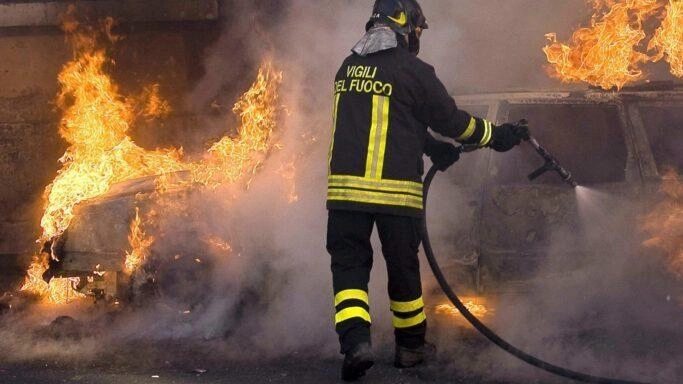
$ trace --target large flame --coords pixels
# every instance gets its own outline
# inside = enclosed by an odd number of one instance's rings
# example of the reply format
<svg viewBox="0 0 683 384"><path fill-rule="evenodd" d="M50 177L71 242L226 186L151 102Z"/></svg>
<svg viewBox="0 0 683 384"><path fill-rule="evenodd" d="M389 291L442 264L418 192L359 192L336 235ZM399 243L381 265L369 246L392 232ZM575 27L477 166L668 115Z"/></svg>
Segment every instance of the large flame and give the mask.
<svg viewBox="0 0 683 384"><path fill-rule="evenodd" d="M653 38L648 45L648 49L653 49L657 52L653 59L654 61L658 61L663 58L671 65L671 73L677 77L683 77L683 1L677 0L671 0L666 8L666 15L663 20L661 25L657 30Z"/></svg>
<svg viewBox="0 0 683 384"><path fill-rule="evenodd" d="M250 179L261 163L263 156L272 146L272 134L276 124L278 108L278 86L282 79L282 73L274 69L270 61L264 61L252 86L235 105L233 111L242 119L236 135L223 137L211 146L201 161L184 161L182 147L150 151L136 145L127 133L138 115L149 118L169 112L169 105L159 97L158 86L152 84L142 94L143 103L132 103L121 95L107 70L112 64L100 42L105 36L110 42L117 39L111 35L112 20L107 19L100 32L81 27L75 22L65 23L64 28L74 49L74 58L64 66L58 78L61 89L57 98L57 104L62 113L59 132L69 145L61 160L62 166L53 182L44 190L45 208L41 223L43 231L39 242L48 242L60 236L68 227L74 216L74 208L78 203L106 193L113 184L136 178L179 171L190 171L192 182L213 187ZM41 277L48 267L46 254L36 256L28 271L22 290L36 294L53 302L63 303L76 296L68 279L52 279L48 285ZM126 260L125 269L130 272L141 264L151 243L142 230L141 216L137 213L131 227L131 249ZM55 295L68 299L55 299Z"/></svg>
<svg viewBox="0 0 683 384"><path fill-rule="evenodd" d="M683 183L676 172L670 171L663 179L662 189L667 198L657 206L654 211L646 217L644 228L647 232L651 234L651 238L645 242L645 245L659 248L666 252L668 260L669 269L683 280Z"/></svg>
<svg viewBox="0 0 683 384"><path fill-rule="evenodd" d="M649 61L649 56L638 51L638 47L647 38L642 26L644 19L656 13L662 7L659 0L589 0L595 10L590 27L581 28L574 32L568 44L558 43L556 33L550 33L546 35L550 42L543 50L552 68L553 75L565 82L585 82L604 89L621 88L628 83L634 82L643 78L642 63Z"/></svg>

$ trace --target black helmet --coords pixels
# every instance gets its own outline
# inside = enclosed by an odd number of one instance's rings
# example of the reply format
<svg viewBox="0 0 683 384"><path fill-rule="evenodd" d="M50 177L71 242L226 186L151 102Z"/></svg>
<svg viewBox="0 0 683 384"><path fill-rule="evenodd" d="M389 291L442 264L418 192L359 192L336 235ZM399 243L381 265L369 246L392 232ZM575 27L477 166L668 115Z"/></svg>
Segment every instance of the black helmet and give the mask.
<svg viewBox="0 0 683 384"><path fill-rule="evenodd" d="M367 31L377 22L381 22L389 26L397 33L404 36L407 36L414 32L416 28L427 29L428 27L425 17L420 6L416 0L376 0L373 9L372 16L366 26Z"/></svg>

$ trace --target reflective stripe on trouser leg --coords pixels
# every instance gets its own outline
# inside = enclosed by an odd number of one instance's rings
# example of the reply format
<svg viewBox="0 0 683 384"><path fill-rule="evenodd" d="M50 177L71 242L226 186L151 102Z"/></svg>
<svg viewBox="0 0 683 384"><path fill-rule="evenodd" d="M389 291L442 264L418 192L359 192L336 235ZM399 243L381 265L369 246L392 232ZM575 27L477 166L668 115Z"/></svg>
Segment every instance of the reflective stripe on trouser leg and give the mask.
<svg viewBox="0 0 683 384"><path fill-rule="evenodd" d="M345 353L356 345L363 342L370 342L370 335L369 328L372 322L369 310L369 303L367 291L360 289L347 289L336 293L334 301L335 303L335 328L339 336L341 349L341 353Z"/></svg>
<svg viewBox="0 0 683 384"><path fill-rule="evenodd" d="M371 318L369 312L369 301L367 292L359 289L348 289L338 292L335 296L335 309L336 307L335 324L337 325L349 320L362 320L368 323L371 323Z"/></svg>
<svg viewBox="0 0 683 384"><path fill-rule="evenodd" d="M426 319L424 312L424 303L422 297L415 300L402 302L400 301L392 301L390 306L393 313L392 323L395 328L401 329L414 327L423 323Z"/></svg>

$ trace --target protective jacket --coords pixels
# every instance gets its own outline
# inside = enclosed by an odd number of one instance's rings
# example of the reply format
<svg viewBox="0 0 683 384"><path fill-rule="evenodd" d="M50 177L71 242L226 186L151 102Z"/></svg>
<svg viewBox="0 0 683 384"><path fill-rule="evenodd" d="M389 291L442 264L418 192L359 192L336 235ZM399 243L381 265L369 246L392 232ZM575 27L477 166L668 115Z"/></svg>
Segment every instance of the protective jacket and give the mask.
<svg viewBox="0 0 683 384"><path fill-rule="evenodd" d="M422 176L424 172L423 153L430 154L430 143L434 140L428 132L428 127L440 134L466 144L488 145L492 136L492 126L490 122L472 116L465 111L459 110L432 68L401 45L362 56L355 52L344 61L336 76L334 86L334 115L333 134L329 154L327 208L418 217L423 216Z"/></svg>

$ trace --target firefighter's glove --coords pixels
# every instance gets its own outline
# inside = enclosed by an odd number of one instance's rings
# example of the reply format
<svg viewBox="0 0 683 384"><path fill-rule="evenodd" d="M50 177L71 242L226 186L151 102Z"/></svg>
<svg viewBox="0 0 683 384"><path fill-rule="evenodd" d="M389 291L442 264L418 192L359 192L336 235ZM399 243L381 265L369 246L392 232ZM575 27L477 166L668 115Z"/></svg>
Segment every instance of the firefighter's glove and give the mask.
<svg viewBox="0 0 683 384"><path fill-rule="evenodd" d="M452 165L460 159L460 150L450 143L439 141L435 141L430 147L429 151L427 154L430 158L432 162L437 168L440 171L445 171Z"/></svg>
<svg viewBox="0 0 683 384"><path fill-rule="evenodd" d="M529 130L526 125L512 124L505 124L498 126L494 126L492 134L492 140L490 144L491 148L498 152L506 152L510 150L521 143L522 140L528 140L530 136Z"/></svg>

